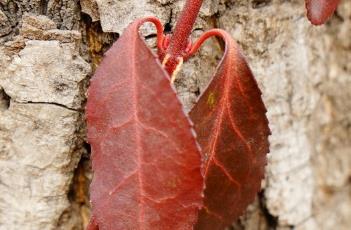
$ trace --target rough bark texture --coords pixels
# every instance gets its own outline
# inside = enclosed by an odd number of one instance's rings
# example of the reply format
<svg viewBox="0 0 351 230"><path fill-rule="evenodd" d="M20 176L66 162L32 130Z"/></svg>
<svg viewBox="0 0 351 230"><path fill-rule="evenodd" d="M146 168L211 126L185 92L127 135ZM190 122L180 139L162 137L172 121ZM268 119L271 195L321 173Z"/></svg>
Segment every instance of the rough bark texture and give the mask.
<svg viewBox="0 0 351 230"><path fill-rule="evenodd" d="M100 61L103 53L134 18L155 14L170 28L174 23L184 1L180 0L121 1L87 0L27 0L23 1L0 0L0 194L0 229L83 229L89 219L89 204L87 196L87 187L91 176L89 169L89 147L85 143L84 106L86 85L91 74ZM194 33L194 38L204 30L215 27L226 29L241 45L259 82L267 108L272 132L269 162L262 192L240 220L233 224L233 229L306 229L348 229L351 224L351 89L351 1L343 0L336 14L325 26L312 27L305 17L304 4L302 0L283 1L279 0L205 0ZM188 61L175 82L186 109L190 109L196 98L206 85L221 55L222 44L213 38L202 48L198 56ZM142 31L146 35L153 33L153 27L145 26ZM153 44L154 39L149 35L148 43Z"/></svg>

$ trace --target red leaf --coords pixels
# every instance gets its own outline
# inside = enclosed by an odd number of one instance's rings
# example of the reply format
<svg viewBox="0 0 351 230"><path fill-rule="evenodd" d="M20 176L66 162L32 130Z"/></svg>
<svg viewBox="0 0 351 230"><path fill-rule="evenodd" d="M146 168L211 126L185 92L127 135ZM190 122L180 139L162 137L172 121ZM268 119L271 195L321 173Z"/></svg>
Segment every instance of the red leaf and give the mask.
<svg viewBox="0 0 351 230"><path fill-rule="evenodd" d="M202 204L203 178L201 174L201 156L198 149L189 120L184 113L174 90L170 84L169 78L156 57L145 44L138 31L140 25L149 19L137 20L127 28L124 33L107 53L103 61L92 80L88 93L87 113L88 139L92 149L92 164L94 175L90 189L92 205L92 214L95 218L100 230L151 229L155 230L178 229L184 230L191 229L196 220L198 211Z"/></svg>
<svg viewBox="0 0 351 230"><path fill-rule="evenodd" d="M306 0L307 15L312 24L316 25L320 25L325 23L328 19L334 12L339 4L340 0Z"/></svg>
<svg viewBox="0 0 351 230"><path fill-rule="evenodd" d="M99 230L98 223L97 225L96 218L93 216L92 216L88 225L86 229L87 230Z"/></svg>
<svg viewBox="0 0 351 230"><path fill-rule="evenodd" d="M203 172L206 184L204 206L200 211L199 218L195 229L208 230L223 229L234 221L254 199L260 189L261 181L264 176L264 170L266 162L266 155L269 150L268 136L270 132L266 115L266 110L261 98L261 93L249 68L237 45L225 31L219 30L211 30L204 35L203 40L214 35L222 37L226 44L224 54L216 73L190 113L191 118L198 136L198 141L201 147L204 160Z"/></svg>

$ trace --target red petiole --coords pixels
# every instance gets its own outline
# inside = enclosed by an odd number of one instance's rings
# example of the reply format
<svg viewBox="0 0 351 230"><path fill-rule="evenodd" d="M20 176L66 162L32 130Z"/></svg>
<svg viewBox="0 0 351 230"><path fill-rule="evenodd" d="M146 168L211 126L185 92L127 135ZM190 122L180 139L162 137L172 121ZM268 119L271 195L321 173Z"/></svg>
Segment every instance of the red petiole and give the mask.
<svg viewBox="0 0 351 230"><path fill-rule="evenodd" d="M204 41L211 36L221 36L221 32L217 30L212 30L207 32L200 37L198 42L193 45L190 38L193 27L200 10L203 0L187 0L183 9L178 19L172 35L164 36L158 27L158 45L159 57L168 73L174 78L175 73L174 72L182 63L195 53ZM327 0L306 0L307 14L313 24L323 24L333 12L339 3L340 0L333 0L328 2ZM156 26L161 27L156 24L161 24L157 20L153 20ZM317 9L321 11L320 13ZM313 14L314 12L317 16Z"/></svg>
<svg viewBox="0 0 351 230"><path fill-rule="evenodd" d="M187 0L183 9L179 17L173 32L172 35L165 37L162 41L163 44L162 47L158 46L159 50L159 56L169 74L173 76L173 73L182 62L190 56L188 51L192 50L192 44L190 38L191 33L202 4L203 0ZM158 33L158 37L160 37L159 32ZM160 41L157 42L160 43Z"/></svg>

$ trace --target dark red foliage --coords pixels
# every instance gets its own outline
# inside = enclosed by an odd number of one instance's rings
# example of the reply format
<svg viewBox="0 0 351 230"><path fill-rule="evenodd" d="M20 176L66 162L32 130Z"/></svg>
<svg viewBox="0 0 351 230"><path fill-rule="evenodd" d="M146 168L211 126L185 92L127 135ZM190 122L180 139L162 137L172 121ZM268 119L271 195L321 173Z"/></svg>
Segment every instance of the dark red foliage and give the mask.
<svg viewBox="0 0 351 230"><path fill-rule="evenodd" d="M222 230L242 214L246 208L254 199L261 186L261 181L264 176L264 170L266 163L266 155L269 151L268 137L270 133L266 116L266 110L261 98L261 93L248 65L242 55L238 46L226 32L221 30L213 30L206 33L202 39L215 35L223 38L226 44L224 54L216 73L190 113L197 135L197 139L201 147L204 161L203 173L206 187L205 191L204 206L201 210L195 229L202 230Z"/></svg>
<svg viewBox="0 0 351 230"><path fill-rule="evenodd" d="M340 1L341 0L306 0L307 15L312 24L316 25L320 25L326 22L331 15L333 14L337 7Z"/></svg>
<svg viewBox="0 0 351 230"><path fill-rule="evenodd" d="M203 178L200 171L201 157L193 133L190 122L184 113L174 90L171 86L168 75L162 67L157 58L150 50L139 35L138 29L143 22L152 20L147 19L136 21L127 28L123 34L108 52L92 80L88 93L88 101L86 110L88 129L88 139L92 149L92 165L94 173L93 179L90 189L90 194L92 205L92 214L100 230L150 229L155 230L184 230L191 229L196 221L198 210L202 204ZM92 224L92 229L96 229L96 225Z"/></svg>
<svg viewBox="0 0 351 230"><path fill-rule="evenodd" d="M99 228L95 217L93 215L90 219L90 221L86 229L87 230L99 230Z"/></svg>

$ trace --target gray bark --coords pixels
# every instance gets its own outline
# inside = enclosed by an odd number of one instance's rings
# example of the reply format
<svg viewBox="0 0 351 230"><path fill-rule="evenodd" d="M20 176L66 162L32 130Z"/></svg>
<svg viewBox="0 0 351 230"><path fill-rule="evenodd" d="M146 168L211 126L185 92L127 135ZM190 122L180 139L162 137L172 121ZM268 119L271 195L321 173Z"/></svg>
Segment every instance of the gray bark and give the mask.
<svg viewBox="0 0 351 230"><path fill-rule="evenodd" d="M89 159L89 148L85 141L84 107L87 82L101 60L102 55L131 21L140 17L154 15L173 27L184 0L111 1L97 0L28 0L24 1L0 0L0 194L0 229L83 229L89 218L88 184L91 177ZM204 30L216 27L226 29L241 46L260 85L267 108L272 133L270 137L271 149L265 180L262 184L262 191L254 202L232 228L249 230L266 229L349 229L351 222L351 89L351 2L343 0L335 16L324 26L314 27L306 20L303 0L280 1L228 0L205 0L193 34L195 40ZM221 44L213 38L206 43L197 56L185 64L175 83L177 90L186 110L190 109L199 93L204 89L221 56ZM143 35L154 34L154 29L150 24L142 28ZM154 46L154 38L149 38L147 43Z"/></svg>

